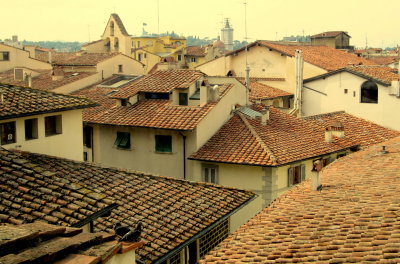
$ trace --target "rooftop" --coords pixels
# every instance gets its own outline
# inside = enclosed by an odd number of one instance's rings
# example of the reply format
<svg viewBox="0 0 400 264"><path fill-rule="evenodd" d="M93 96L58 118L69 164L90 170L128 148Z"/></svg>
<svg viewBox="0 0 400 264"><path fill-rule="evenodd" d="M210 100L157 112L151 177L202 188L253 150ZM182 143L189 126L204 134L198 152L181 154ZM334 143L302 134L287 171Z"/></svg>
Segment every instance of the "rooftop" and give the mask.
<svg viewBox="0 0 400 264"><path fill-rule="evenodd" d="M345 34L350 37L347 32L343 31L328 31L326 32L321 33L314 35L312 35L311 38L326 38L335 37L343 33L344 34Z"/></svg>
<svg viewBox="0 0 400 264"><path fill-rule="evenodd" d="M120 91L114 94L113 97L118 98L128 98L140 92L164 93L168 93L176 89L188 88L190 86L205 75L202 72L194 70L167 70L165 71L157 71L144 77L133 83L125 87Z"/></svg>
<svg viewBox="0 0 400 264"><path fill-rule="evenodd" d="M5 264L40 263L47 263L56 261L57 264L70 264L74 263L85 264L90 264L105 263L101 260L107 260L119 253L123 253L132 250L141 246L140 242L134 242L128 243L115 241L115 236L104 233L82 233L82 229L78 228L63 227L47 224L40 221L28 224L22 224L17 226L9 225L0 225L0 263Z"/></svg>
<svg viewBox="0 0 400 264"><path fill-rule="evenodd" d="M329 165L322 171L321 180L323 186L321 191L311 191L310 179L292 188L244 225L208 254L200 263L237 263L241 262L258 263L400 263L400 231L399 227L400 219L400 191L399 171L400 167L400 138L397 137L381 144L339 159ZM386 146L387 153L382 152L382 146Z"/></svg>
<svg viewBox="0 0 400 264"><path fill-rule="evenodd" d="M97 53L75 52L51 52L51 61L52 65L65 66L94 66L101 62L121 54L116 52L112 53ZM37 55L37 59L45 62L49 62L49 53L41 53Z"/></svg>
<svg viewBox="0 0 400 264"><path fill-rule="evenodd" d="M266 125L262 125L259 119L250 117L239 113L235 114L209 141L196 152L190 156L190 159L247 165L270 166L278 166L335 152L359 145L366 146L386 140L400 135L400 133L377 125L367 121L342 112L328 114L310 117L303 119L291 116L275 108L269 107L270 117ZM324 141L325 129L333 120L343 123L345 134L344 138L335 138L331 144Z"/></svg>
<svg viewBox="0 0 400 264"><path fill-rule="evenodd" d="M29 215L34 215L36 211L46 213L38 216L42 218L51 217L56 221L66 221L66 214L73 209L84 215L94 207L92 201L84 197L89 195L83 190L92 189L102 194L94 198L106 196L116 202L118 206L112 210L111 216L95 219L95 231L110 231L114 223L120 222L128 226L134 226L139 222L143 224L142 241L145 245L137 251L140 260L147 262L156 260L180 246L205 229L210 228L219 220L227 217L237 209L254 197L254 193L205 183L196 183L172 178L150 175L142 173L103 167L39 154L11 152L1 151L1 161L6 163L4 171L1 178L2 185L11 183L6 192L2 190L1 195L9 195L9 200L3 200L0 213L8 217L2 221L11 223L10 219L15 219L19 222L30 222ZM82 195L65 199L69 201L81 200L76 209L68 207L68 203L61 206L63 215L55 212L57 196L63 193L69 196L69 190L77 192L68 188L66 182L70 182L78 190L82 189ZM41 187L42 183L31 178L40 177L39 171L43 172L43 181L53 180L52 185ZM36 205L38 209L31 212L25 210L22 204ZM37 200L33 197L36 193L40 195Z"/></svg>
<svg viewBox="0 0 400 264"><path fill-rule="evenodd" d="M397 56L372 56L366 59L372 61L377 64L382 65L387 65L398 62L399 61L399 57Z"/></svg>
<svg viewBox="0 0 400 264"><path fill-rule="evenodd" d="M93 72L66 72L58 71L60 74L60 78L53 80L53 70L31 70L38 73L37 77L32 77L32 88L43 90L45 91L49 91L68 84L82 79L97 73ZM14 69L11 70L0 72L0 83L15 85L20 86L27 86L27 80L15 80L14 73Z"/></svg>
<svg viewBox="0 0 400 264"><path fill-rule="evenodd" d="M204 46L189 46L185 48L186 52L186 55L191 56L205 56L206 54L206 47Z"/></svg>
<svg viewBox="0 0 400 264"><path fill-rule="evenodd" d="M356 66L351 66L334 71L324 74L320 75L304 80L304 84L305 83L318 79L324 78L331 75L342 72L349 72L366 79L372 79L386 86L391 85L391 81L398 80L400 79L400 75L397 74L397 70L392 68L378 65L358 65Z"/></svg>
<svg viewBox="0 0 400 264"><path fill-rule="evenodd" d="M257 100L265 100L283 97L292 97L293 95L294 94L285 91L278 88L273 87L269 85L264 84L256 80L252 80L256 78L251 78L250 81L250 100L254 101ZM236 78L244 84L245 83L245 79L243 78Z"/></svg>
<svg viewBox="0 0 400 264"><path fill-rule="evenodd" d="M3 100L0 104L0 120L33 115L79 109L91 107L96 105L95 103L87 99L44 91L31 88L0 84L0 91L3 96Z"/></svg>
<svg viewBox="0 0 400 264"><path fill-rule="evenodd" d="M312 64L328 71L336 70L351 65L375 65L376 63L370 61L358 56L354 54L346 53L345 51L337 50L337 49L325 46L306 45L290 44L284 44L277 42L272 42L259 40L252 43L247 46L237 50L230 52L225 55L228 56L236 53L246 49L246 47L252 47L250 46L260 45L275 51L279 52L284 55L294 57L296 50L301 50L305 62Z"/></svg>

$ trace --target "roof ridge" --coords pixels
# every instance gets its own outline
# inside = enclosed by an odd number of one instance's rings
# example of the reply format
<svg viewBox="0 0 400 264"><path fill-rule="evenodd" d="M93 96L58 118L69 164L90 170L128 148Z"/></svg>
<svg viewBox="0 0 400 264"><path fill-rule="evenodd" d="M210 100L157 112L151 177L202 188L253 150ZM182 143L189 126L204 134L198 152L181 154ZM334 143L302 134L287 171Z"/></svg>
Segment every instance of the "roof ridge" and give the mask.
<svg viewBox="0 0 400 264"><path fill-rule="evenodd" d="M260 136L251 125L243 115L244 114L238 113L237 113L243 122L260 145L268 154L271 158L274 163L278 163L278 161L274 154L265 143Z"/></svg>

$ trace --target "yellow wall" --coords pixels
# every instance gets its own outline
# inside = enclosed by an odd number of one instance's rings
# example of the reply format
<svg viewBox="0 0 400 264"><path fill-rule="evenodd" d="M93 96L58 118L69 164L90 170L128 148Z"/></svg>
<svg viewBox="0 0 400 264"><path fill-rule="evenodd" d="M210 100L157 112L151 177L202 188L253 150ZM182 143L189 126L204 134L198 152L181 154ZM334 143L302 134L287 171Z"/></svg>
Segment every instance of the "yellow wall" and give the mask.
<svg viewBox="0 0 400 264"><path fill-rule="evenodd" d="M82 50L92 53L103 53L108 51L105 45L106 41L104 40L102 40L97 42L91 43L82 47Z"/></svg>
<svg viewBox="0 0 400 264"><path fill-rule="evenodd" d="M32 69L52 69L52 66L48 63L43 62L30 57L29 56L29 52L24 50L13 47L7 46L9 45L0 44L0 52L9 52L9 61L0 61L0 72L8 70L17 67L26 67Z"/></svg>
<svg viewBox="0 0 400 264"><path fill-rule="evenodd" d="M82 110L75 110L25 117L0 121L0 123L15 121L16 123L16 143L3 145L1 146L7 149L15 149L44 154L66 158L81 161L83 160L83 148L82 144L83 140L82 128L83 130L82 121ZM45 137L45 131L44 116L62 115L62 133L60 134ZM38 139L25 140L24 120L33 118L38 118Z"/></svg>
<svg viewBox="0 0 400 264"><path fill-rule="evenodd" d="M117 254L115 255L104 264L135 264L136 262L135 254L135 250L131 250L131 251L121 254Z"/></svg>
<svg viewBox="0 0 400 264"><path fill-rule="evenodd" d="M139 62L135 60L130 57L120 54L118 55L113 57L107 60L101 62L97 64L97 72L102 73L103 78L107 78L113 75L114 74L120 74L139 75L143 75L145 72L142 64ZM118 65L121 65L119 64L123 65L123 72L119 72L118 69Z"/></svg>

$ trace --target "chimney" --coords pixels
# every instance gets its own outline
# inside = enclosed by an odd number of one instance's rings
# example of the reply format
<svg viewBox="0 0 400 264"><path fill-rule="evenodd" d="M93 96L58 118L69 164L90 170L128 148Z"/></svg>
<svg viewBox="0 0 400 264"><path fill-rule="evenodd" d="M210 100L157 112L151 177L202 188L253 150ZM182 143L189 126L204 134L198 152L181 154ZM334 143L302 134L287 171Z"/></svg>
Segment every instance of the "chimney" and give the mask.
<svg viewBox="0 0 400 264"><path fill-rule="evenodd" d="M0 89L0 103L3 103L4 101L4 93L2 89Z"/></svg>
<svg viewBox="0 0 400 264"><path fill-rule="evenodd" d="M219 96L219 92L218 85L214 85L213 87L209 86L207 87L208 91L208 98L207 102L215 102L217 101Z"/></svg>
<svg viewBox="0 0 400 264"><path fill-rule="evenodd" d="M53 81L62 80L64 77L64 73L62 69L57 68L53 68L52 75L52 79Z"/></svg>
<svg viewBox="0 0 400 264"><path fill-rule="evenodd" d="M51 65L52 63L52 54L50 50L48 53L48 61Z"/></svg>
<svg viewBox="0 0 400 264"><path fill-rule="evenodd" d="M32 88L32 74L30 73L31 74L26 74L27 84L28 87Z"/></svg>
<svg viewBox="0 0 400 264"><path fill-rule="evenodd" d="M261 119L261 123L262 125L266 125L268 120L269 120L270 116L270 111L268 106L266 107L262 110L259 112L262 114Z"/></svg>
<svg viewBox="0 0 400 264"><path fill-rule="evenodd" d="M389 90L389 94L392 95L396 95L394 96L400 97L400 80L392 80L391 82L391 86Z"/></svg>
<svg viewBox="0 0 400 264"><path fill-rule="evenodd" d="M322 164L321 160L317 160L313 162L313 166L311 180L311 190L314 191L321 190L322 184L321 186L320 177L320 172L322 169Z"/></svg>
<svg viewBox="0 0 400 264"><path fill-rule="evenodd" d="M327 143L331 143L333 140L333 136L337 137L342 138L345 136L343 123L337 121L335 122L334 122L327 127L326 126L325 133L325 140Z"/></svg>

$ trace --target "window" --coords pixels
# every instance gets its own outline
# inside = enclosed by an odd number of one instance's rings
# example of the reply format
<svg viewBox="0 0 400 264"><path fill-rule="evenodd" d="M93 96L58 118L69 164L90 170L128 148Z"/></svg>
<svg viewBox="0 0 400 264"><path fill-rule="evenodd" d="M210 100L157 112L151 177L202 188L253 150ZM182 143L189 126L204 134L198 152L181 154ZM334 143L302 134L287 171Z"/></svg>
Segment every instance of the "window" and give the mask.
<svg viewBox="0 0 400 264"><path fill-rule="evenodd" d="M186 93L179 93L179 105L186 105L184 106L188 105L188 94Z"/></svg>
<svg viewBox="0 0 400 264"><path fill-rule="evenodd" d="M50 136L63 133L62 132L62 120L61 115L58 115L54 116L49 116L45 117L45 136Z"/></svg>
<svg viewBox="0 0 400 264"><path fill-rule="evenodd" d="M117 148L124 149L130 149L131 145L130 138L130 133L128 132L117 132L117 137L114 143L114 144Z"/></svg>
<svg viewBox="0 0 400 264"><path fill-rule="evenodd" d="M138 53L138 61L142 61L142 53Z"/></svg>
<svg viewBox="0 0 400 264"><path fill-rule="evenodd" d="M137 46L139 49L140 45L140 41L137 41Z"/></svg>
<svg viewBox="0 0 400 264"><path fill-rule="evenodd" d="M169 94L167 93L145 93L145 99L167 99L168 101L169 97Z"/></svg>
<svg viewBox="0 0 400 264"><path fill-rule="evenodd" d="M344 94L347 94L348 93L348 89L344 89Z"/></svg>
<svg viewBox="0 0 400 264"><path fill-rule="evenodd" d="M0 61L8 61L10 60L9 56L9 52L0 52Z"/></svg>
<svg viewBox="0 0 400 264"><path fill-rule="evenodd" d="M172 152L172 137L170 136L160 135L156 135L155 138L155 151L158 152L163 152L168 153Z"/></svg>
<svg viewBox="0 0 400 264"><path fill-rule="evenodd" d="M123 65L118 65L118 72L121 73L123 72Z"/></svg>
<svg viewBox="0 0 400 264"><path fill-rule="evenodd" d="M16 142L16 127L15 122L8 122L6 123L1 123L0 126L1 144L2 145L14 143Z"/></svg>
<svg viewBox="0 0 400 264"><path fill-rule="evenodd" d="M36 118L32 119L28 119L24 121L25 129L25 138L26 140L37 139L38 137L38 119Z"/></svg>
<svg viewBox="0 0 400 264"><path fill-rule="evenodd" d="M288 185L289 187L299 183L302 181L304 181L306 177L305 169L305 165L300 165L298 166L292 167L288 169Z"/></svg>
<svg viewBox="0 0 400 264"><path fill-rule="evenodd" d="M218 166L212 165L203 165L202 170L203 181L205 182L212 183L218 183Z"/></svg>
<svg viewBox="0 0 400 264"><path fill-rule="evenodd" d="M182 55L179 54L177 57L178 61L181 61L182 59Z"/></svg>
<svg viewBox="0 0 400 264"><path fill-rule="evenodd" d="M191 62L197 62L197 58L196 57L192 57L191 60Z"/></svg>
<svg viewBox="0 0 400 264"><path fill-rule="evenodd" d="M361 103L378 103L378 87L376 83L372 81L367 81L363 83L361 87Z"/></svg>
<svg viewBox="0 0 400 264"><path fill-rule="evenodd" d="M147 58L147 54L145 52L143 55L144 58Z"/></svg>
<svg viewBox="0 0 400 264"><path fill-rule="evenodd" d="M83 140L84 146L88 147L86 148L91 148L92 146L92 140L93 132L93 128L89 126L84 126L83 129Z"/></svg>

